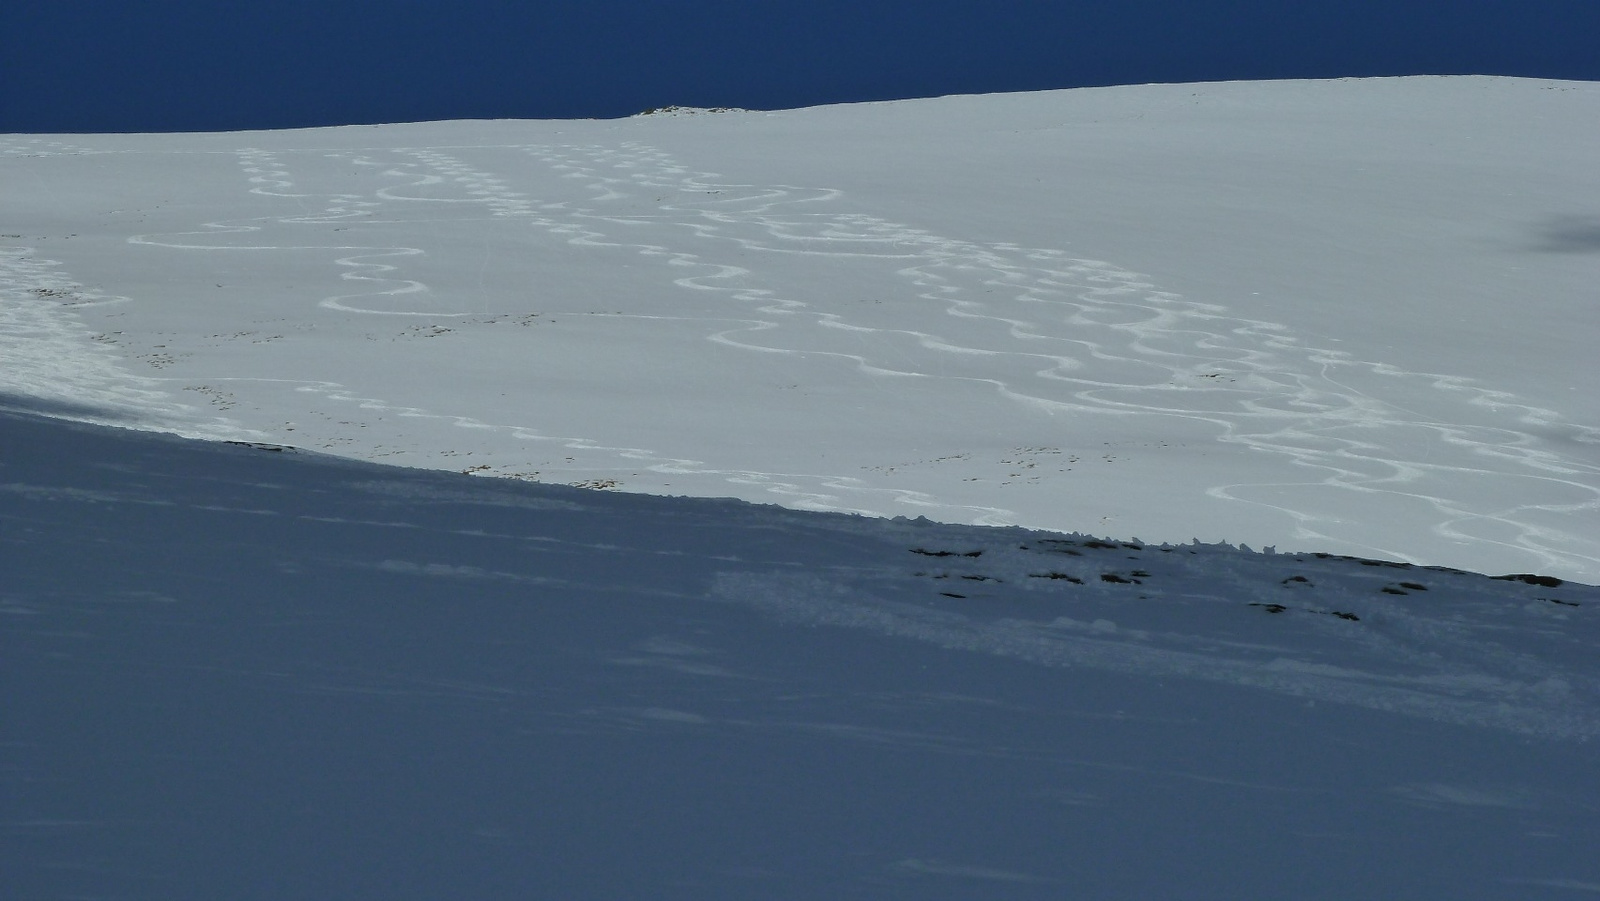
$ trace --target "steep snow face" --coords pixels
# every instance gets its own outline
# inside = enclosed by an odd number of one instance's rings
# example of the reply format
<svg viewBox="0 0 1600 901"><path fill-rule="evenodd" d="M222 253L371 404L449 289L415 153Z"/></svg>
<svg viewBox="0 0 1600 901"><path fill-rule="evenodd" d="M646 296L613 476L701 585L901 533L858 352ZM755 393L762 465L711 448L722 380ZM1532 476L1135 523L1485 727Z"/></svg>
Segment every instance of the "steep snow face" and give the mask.
<svg viewBox="0 0 1600 901"><path fill-rule="evenodd" d="M1600 589L1533 575L1505 579L1377 561L791 511L724 500L648 497L388 467L263 445L226 444L63 422L55 415L0 413L0 825L0 885L6 898L257 899L306 898L1197 898L1563 898L1600 884L1594 740L1600 733Z"/></svg>
<svg viewBox="0 0 1600 901"><path fill-rule="evenodd" d="M662 494L744 497L804 508L1085 531L1163 541L1228 541L1600 582L1600 405L1592 391L1599 179L1600 86L1514 79L1420 78L1359 81L1149 86L755 113L735 111L602 122L467 122L253 134L0 138L8 217L0 244L0 387L53 402L94 404L151 427L296 445L369 460Z"/></svg>

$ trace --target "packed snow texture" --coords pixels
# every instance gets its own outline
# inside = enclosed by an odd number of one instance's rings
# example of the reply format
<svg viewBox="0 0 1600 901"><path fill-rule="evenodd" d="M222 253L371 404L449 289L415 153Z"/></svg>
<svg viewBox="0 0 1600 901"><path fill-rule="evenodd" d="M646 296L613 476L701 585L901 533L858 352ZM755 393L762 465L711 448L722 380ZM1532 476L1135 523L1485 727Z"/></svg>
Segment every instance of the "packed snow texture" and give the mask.
<svg viewBox="0 0 1600 901"><path fill-rule="evenodd" d="M1600 449L1594 376L1600 85L1453 78L1142 87L765 112L683 110L613 122L468 122L229 135L0 137L0 897L33 899L538 898L763 899L1564 899L1600 893L1600 619Z"/></svg>
<svg viewBox="0 0 1600 901"><path fill-rule="evenodd" d="M1600 85L1513 79L1423 78L1138 87L860 105L774 113L734 111L585 122L464 122L247 134L0 138L7 215L0 253L2 388L123 411L141 424L193 434L279 442L370 460L660 494L740 497L801 508L1143 536L1153 540L1228 540L1496 571L1535 571L1600 582L1600 402L1595 401L1595 209L1600 209Z"/></svg>
<svg viewBox="0 0 1600 901"><path fill-rule="evenodd" d="M0 893L9 898L959 898L1566 898L1600 884L1595 736L1600 733L1600 589L1533 575L1503 578L1357 559L793 511L730 500L661 498L388 467L260 445L207 442L0 412L0 518L5 577L0 586Z"/></svg>

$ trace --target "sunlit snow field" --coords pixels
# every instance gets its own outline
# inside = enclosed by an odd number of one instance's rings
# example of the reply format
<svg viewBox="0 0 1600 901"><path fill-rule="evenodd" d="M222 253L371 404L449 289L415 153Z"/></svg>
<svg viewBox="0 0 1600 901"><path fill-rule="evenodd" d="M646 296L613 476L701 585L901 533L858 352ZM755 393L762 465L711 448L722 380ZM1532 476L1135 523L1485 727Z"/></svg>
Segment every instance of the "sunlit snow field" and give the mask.
<svg viewBox="0 0 1600 901"><path fill-rule="evenodd" d="M673 111L609 122L466 122L216 135L0 136L0 897L33 899L849 898L1564 899L1600 893L1600 405L1593 390L1600 266L1600 85L1508 79L1419 79L1132 87L768 112Z"/></svg>
<svg viewBox="0 0 1600 901"><path fill-rule="evenodd" d="M803 508L1102 532L1155 540L1227 540L1600 581L1600 405L1594 398L1600 142L1600 87L1491 77L1135 87L848 106L786 112L666 113L613 122L462 122L271 133L0 138L7 194L0 278L12 335L3 385L60 399L131 405L145 421L188 432L265 440L385 462L652 493L739 497Z"/></svg>

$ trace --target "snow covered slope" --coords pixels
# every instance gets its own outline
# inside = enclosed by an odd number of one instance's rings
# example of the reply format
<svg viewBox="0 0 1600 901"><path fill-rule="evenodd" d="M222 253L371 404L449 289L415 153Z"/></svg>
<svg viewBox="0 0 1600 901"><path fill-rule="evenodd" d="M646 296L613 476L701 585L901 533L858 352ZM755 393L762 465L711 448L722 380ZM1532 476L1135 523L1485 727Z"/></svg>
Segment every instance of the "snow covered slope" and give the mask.
<svg viewBox="0 0 1600 901"><path fill-rule="evenodd" d="M1534 577L1503 579L1372 561L793 511L729 500L655 498L390 467L262 445L223 444L62 421L108 413L9 396L0 434L0 897L38 899L839 898L1562 899L1600 892L1599 839L1600 589Z"/></svg>
<svg viewBox="0 0 1600 901"><path fill-rule="evenodd" d="M723 112L584 122L476 122L217 135L0 137L0 388L32 397L118 409L144 427L295 445L369 460L662 494L744 497L804 508L1085 531L1162 541L1223 540L1600 582L1600 402L1596 402L1600 85L1512 79L1418 79L1151 86L861 105L772 113Z"/></svg>

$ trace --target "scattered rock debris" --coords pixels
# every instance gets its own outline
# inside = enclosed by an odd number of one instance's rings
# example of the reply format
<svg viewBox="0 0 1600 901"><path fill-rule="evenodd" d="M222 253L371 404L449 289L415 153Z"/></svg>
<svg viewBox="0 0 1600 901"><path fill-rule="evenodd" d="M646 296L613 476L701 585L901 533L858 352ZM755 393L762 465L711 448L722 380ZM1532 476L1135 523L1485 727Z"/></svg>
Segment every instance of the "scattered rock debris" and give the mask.
<svg viewBox="0 0 1600 901"><path fill-rule="evenodd" d="M1251 602L1248 606L1259 607L1268 613L1275 614L1282 613L1292 609L1284 604L1260 602ZM1322 615L1328 615L1350 621L1360 621L1359 615L1342 611L1330 611L1304 610L1304 612Z"/></svg>
<svg viewBox="0 0 1600 901"><path fill-rule="evenodd" d="M1490 578L1501 581L1517 581L1536 586L1554 588L1564 584L1562 580L1554 577L1531 574L1509 574Z"/></svg>
<svg viewBox="0 0 1600 901"><path fill-rule="evenodd" d="M1019 551L1087 559L1080 565L1061 560L1060 567L1025 571L1027 578L1063 582L1082 587L1095 581L1108 585L1141 585L1155 576L1147 569L1088 569L1094 551L1122 553L1128 560L1146 560L1138 555L1148 551L1197 553L1193 548L1147 545L1136 538L1126 542L1080 537L1069 538L1034 538L1009 546ZM1324 553L1278 555L1279 561L1308 563L1312 560L1347 562L1362 567L1452 574L1483 579L1481 575L1441 566L1429 566ZM1327 616L1351 622L1362 622L1362 617L1354 612L1263 602L1248 603L1270 614L1289 612ZM970 582L1003 584L1003 578L970 571L916 572L915 576L943 580L959 579ZM984 549L956 550L912 546L908 551L923 557L976 559L984 556ZM1374 586L1383 594L1397 596L1430 591L1430 585L1413 578ZM1489 578L1549 588L1562 586L1562 579L1534 574L1511 574ZM1281 578L1280 586L1302 592L1317 588L1310 576L1296 574ZM1580 607L1578 602L1550 597L1537 597L1538 601L1569 607ZM1371 584L1379 573L1364 574L1354 567L1346 573ZM966 600L966 595L950 591L941 591L940 596ZM1112 588L1116 597L1133 597ZM1004 557L1010 548L1003 548L999 554ZM1276 554L1269 547L1268 556Z"/></svg>
<svg viewBox="0 0 1600 901"><path fill-rule="evenodd" d="M270 452L276 452L295 451L296 447L264 443L233 440L227 440L226 444L232 445Z"/></svg>

